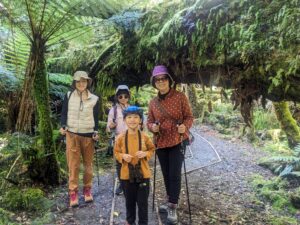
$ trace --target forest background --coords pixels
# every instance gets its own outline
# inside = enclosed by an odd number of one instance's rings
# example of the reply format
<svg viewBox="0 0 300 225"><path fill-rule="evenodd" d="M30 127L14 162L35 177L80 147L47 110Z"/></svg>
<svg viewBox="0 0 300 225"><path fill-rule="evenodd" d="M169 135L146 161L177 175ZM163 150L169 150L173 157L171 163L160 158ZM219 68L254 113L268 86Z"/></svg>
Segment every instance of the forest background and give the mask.
<svg viewBox="0 0 300 225"><path fill-rule="evenodd" d="M263 150L271 152L272 157L261 160L261 165L268 167L282 179L289 180L297 183L300 170L300 105L300 1L260 0L251 1L245 0L187 0L157 1L78 0L26 0L18 1L0 0L0 128L1 132L0 147L0 212L2 223L16 223L20 213L25 211L35 218L50 210L52 204L48 197L54 190L66 181L67 173L64 151L64 146L58 131L62 100L69 89L74 71L85 69L93 79L93 90L100 98L100 148L105 149L109 135L105 131L107 111L111 105L110 100L118 83L130 85L132 92L132 103L141 105L146 111L148 102L156 93L149 83L152 67L158 63L167 65L175 79L177 88L185 92L190 100L196 120L195 124L210 124L226 138L239 138L245 141L249 141ZM277 197L291 203L292 213L297 207L298 190L297 184L292 193L284 189ZM102 157L102 166L110 165L112 160Z"/></svg>

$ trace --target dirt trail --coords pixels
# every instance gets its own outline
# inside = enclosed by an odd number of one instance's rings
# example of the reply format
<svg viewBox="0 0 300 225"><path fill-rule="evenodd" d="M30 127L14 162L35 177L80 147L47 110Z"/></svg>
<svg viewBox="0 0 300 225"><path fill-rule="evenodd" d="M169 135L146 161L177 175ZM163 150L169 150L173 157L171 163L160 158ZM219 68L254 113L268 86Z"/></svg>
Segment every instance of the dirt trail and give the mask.
<svg viewBox="0 0 300 225"><path fill-rule="evenodd" d="M268 206L253 200L254 192L250 184L250 179L252 175L259 174L263 176L267 179L272 177L272 173L257 165L257 161L267 154L254 148L249 144L238 140L230 141L221 139L214 130L208 127L202 126L203 127L194 129L195 137L195 141L192 145L186 156L186 160L192 215L192 224L196 225L209 224L223 225L230 224L247 224L263 225L268 224L266 220L267 216L274 213ZM100 187L97 186L97 179L95 179L94 190L95 202L90 204L82 204L78 209L72 209L66 208L57 213L56 224L110 224L110 220L113 184L112 179L112 172L108 169L100 178ZM187 203L184 179L183 176L182 183L182 193L179 205L179 212L180 224L190 224ZM116 198L116 204L114 220L114 224L123 224L125 219L125 203L121 201L123 196ZM165 195L162 180L158 179L156 186L156 200L159 204L163 200ZM59 205L67 205L67 195L64 191L58 201ZM152 195L149 196L149 211L152 211ZM152 214L151 224L159 224ZM160 215L162 220L165 221L164 215Z"/></svg>

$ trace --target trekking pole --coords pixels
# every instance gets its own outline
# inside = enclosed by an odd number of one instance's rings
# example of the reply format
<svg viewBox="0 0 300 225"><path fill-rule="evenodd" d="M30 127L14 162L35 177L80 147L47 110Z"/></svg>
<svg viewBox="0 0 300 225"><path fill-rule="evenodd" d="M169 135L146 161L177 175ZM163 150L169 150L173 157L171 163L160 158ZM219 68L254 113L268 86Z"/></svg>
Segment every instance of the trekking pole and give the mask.
<svg viewBox="0 0 300 225"><path fill-rule="evenodd" d="M183 156L184 172L185 177L186 189L187 195L188 207L189 213L190 225L192 221L191 214L190 202L189 195L188 183L187 178L186 167L185 158L185 154L186 150L183 142L183 134L180 134L181 140L181 148L183 152Z"/></svg>
<svg viewBox="0 0 300 225"><path fill-rule="evenodd" d="M156 159L157 161L156 156L157 158L156 154L156 150L155 152L154 167L154 179L153 188L153 192L152 207L152 211L154 211L155 204L154 200L155 202L155 194L156 180Z"/></svg>
<svg viewBox="0 0 300 225"><path fill-rule="evenodd" d="M115 154L114 153L114 149L113 152L113 168L114 166L113 173L113 182L112 195L114 199L115 195L115 184L116 186L115 181L115 173L117 173L116 162ZM114 147L115 138L115 134L113 134L112 139L112 146Z"/></svg>
<svg viewBox="0 0 300 225"><path fill-rule="evenodd" d="M98 186L100 186L99 170L98 157L96 148L98 147L98 141L95 141L95 149L94 147L95 154L96 164L97 174L97 178Z"/></svg>
<svg viewBox="0 0 300 225"><path fill-rule="evenodd" d="M181 132L180 136L181 142L180 144L183 156L184 171L186 187L187 196L188 206L189 214L190 224L192 223L191 212L190 204L189 193L187 177L186 169L185 156L186 151L186 147L183 142L183 135ZM179 121L177 125L180 126L182 123L182 121Z"/></svg>
<svg viewBox="0 0 300 225"><path fill-rule="evenodd" d="M155 133L154 136L155 134L155 140L154 138L155 144L155 149L156 147L155 152L154 167L154 176L153 191L152 207L152 211L154 211L155 203L155 196L156 180L156 169L157 153L156 154L157 146L157 137L159 133ZM159 122L157 121L154 123L157 125L159 125Z"/></svg>

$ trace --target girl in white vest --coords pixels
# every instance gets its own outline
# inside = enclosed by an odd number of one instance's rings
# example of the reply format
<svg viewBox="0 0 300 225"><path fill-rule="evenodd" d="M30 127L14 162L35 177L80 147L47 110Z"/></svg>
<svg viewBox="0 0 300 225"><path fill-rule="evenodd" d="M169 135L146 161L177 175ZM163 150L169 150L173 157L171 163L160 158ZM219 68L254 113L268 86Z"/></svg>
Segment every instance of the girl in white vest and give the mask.
<svg viewBox="0 0 300 225"><path fill-rule="evenodd" d="M93 170L94 142L99 139L98 132L99 98L88 90L91 84L91 79L85 71L78 71L74 73L72 88L73 86L73 91L67 93L64 99L61 117L61 125L60 132L62 135L66 135L66 153L69 172L69 188L70 206L73 207L78 206L78 187L79 179L80 159L82 155L84 168L83 183L83 193L85 202L89 202L93 201L91 190L92 186Z"/></svg>

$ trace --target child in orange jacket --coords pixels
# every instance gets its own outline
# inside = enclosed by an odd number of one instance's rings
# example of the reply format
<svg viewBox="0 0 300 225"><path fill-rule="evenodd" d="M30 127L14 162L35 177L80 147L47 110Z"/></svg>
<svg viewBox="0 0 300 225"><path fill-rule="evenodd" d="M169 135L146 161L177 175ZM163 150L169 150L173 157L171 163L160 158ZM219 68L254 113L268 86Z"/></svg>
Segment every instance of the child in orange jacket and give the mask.
<svg viewBox="0 0 300 225"><path fill-rule="evenodd" d="M141 132L139 128L143 119L143 113L137 106L129 106L123 113L125 122L128 128L125 132L119 135L115 143L114 152L116 159L122 164L120 177L123 188L126 201L126 216L127 224L131 225L135 224L136 216L136 204L138 207L139 225L148 225L148 206L149 188L151 173L148 161L149 161L154 152L155 147L150 138L143 132Z"/></svg>

